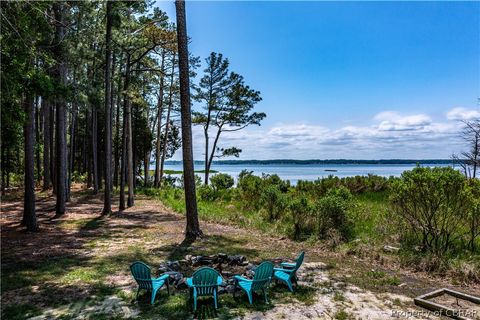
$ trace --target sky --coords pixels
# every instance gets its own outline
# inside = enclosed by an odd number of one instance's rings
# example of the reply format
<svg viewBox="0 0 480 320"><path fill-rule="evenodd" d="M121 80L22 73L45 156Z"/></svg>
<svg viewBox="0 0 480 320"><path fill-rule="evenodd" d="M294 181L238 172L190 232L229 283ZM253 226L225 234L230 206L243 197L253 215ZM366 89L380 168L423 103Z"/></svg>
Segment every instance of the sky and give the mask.
<svg viewBox="0 0 480 320"><path fill-rule="evenodd" d="M219 147L237 146L243 150L239 159L422 159L449 158L453 152L459 152L466 147L459 136L462 120L480 118L480 2L278 2L188 1L186 5L187 31L191 41L188 51L204 60L213 50L229 58L231 70L243 75L247 84L260 91L263 100L255 106L256 111L265 112L267 116L262 125L223 135L220 139ZM194 159L203 159L203 137L201 128L194 127ZM173 1L159 1L155 3L175 22L175 9ZM182 159L180 150L172 159Z"/></svg>

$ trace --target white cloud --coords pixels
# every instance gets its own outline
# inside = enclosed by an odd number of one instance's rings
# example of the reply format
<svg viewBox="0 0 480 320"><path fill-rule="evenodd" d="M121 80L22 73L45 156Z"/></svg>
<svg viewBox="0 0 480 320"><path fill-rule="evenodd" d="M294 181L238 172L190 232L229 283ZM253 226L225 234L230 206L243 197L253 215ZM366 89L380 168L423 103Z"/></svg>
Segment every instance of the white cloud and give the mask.
<svg viewBox="0 0 480 320"><path fill-rule="evenodd" d="M463 148L463 142L459 136L462 124L457 121L452 121L451 117L442 121L436 121L426 114L403 114L393 111L386 111L373 116L371 123L363 125L350 125L335 129L306 122L290 123L278 123L270 127L262 127L253 126L237 132L225 132L219 140L219 147L229 147L234 146L243 149L240 159L272 159L285 158L308 159L316 158L321 159L343 158L360 159L399 158L447 158L454 152L460 152ZM204 138L202 129L194 126L194 151L195 159L204 159ZM180 151L174 158L181 159ZM211 137L215 136L212 131Z"/></svg>
<svg viewBox="0 0 480 320"><path fill-rule="evenodd" d="M456 107L447 112L447 119L452 120L469 120L476 119L480 118L480 111L478 110L468 109L460 107Z"/></svg>
<svg viewBox="0 0 480 320"><path fill-rule="evenodd" d="M378 124L378 129L382 131L400 131L419 130L432 123L431 119L428 115L422 114L403 116L396 112L392 111L386 111L375 115L374 120L381 121L379 125Z"/></svg>
<svg viewBox="0 0 480 320"><path fill-rule="evenodd" d="M281 124L276 126L269 130L268 134L274 136L287 138L292 137L298 137L319 136L329 132L329 129L325 127L312 125L302 124Z"/></svg>

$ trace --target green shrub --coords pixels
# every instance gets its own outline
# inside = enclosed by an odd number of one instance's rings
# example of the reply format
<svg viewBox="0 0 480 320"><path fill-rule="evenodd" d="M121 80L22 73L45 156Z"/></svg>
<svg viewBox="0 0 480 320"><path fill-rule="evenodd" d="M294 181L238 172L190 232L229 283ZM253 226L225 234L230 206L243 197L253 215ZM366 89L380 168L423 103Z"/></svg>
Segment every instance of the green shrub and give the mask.
<svg viewBox="0 0 480 320"><path fill-rule="evenodd" d="M259 200L259 195L263 187L263 181L260 177L253 175L253 172L244 170L240 173L237 186L240 192L239 193L241 199L245 205L247 207L251 208L258 209L260 205Z"/></svg>
<svg viewBox="0 0 480 320"><path fill-rule="evenodd" d="M219 193L212 187L207 185L203 185L197 188L198 194L200 199L204 201L208 201L210 202L214 201L219 197Z"/></svg>
<svg viewBox="0 0 480 320"><path fill-rule="evenodd" d="M413 237L421 246L423 251L441 255L453 249L468 231L468 218L474 206L474 196L466 178L458 171L449 167L426 168L418 167L412 170L404 172L400 178L392 183L391 202L396 213L403 218Z"/></svg>
<svg viewBox="0 0 480 320"><path fill-rule="evenodd" d="M210 182L212 186L216 191L225 190L231 188L234 184L234 178L227 174L220 173L214 175L210 178Z"/></svg>
<svg viewBox="0 0 480 320"><path fill-rule="evenodd" d="M311 219L312 206L307 198L303 195L299 195L290 202L288 206L289 212L291 213L294 230L293 231L293 239L299 240L304 233L310 234L314 229Z"/></svg>
<svg viewBox="0 0 480 320"><path fill-rule="evenodd" d="M309 194L317 198L323 196L330 189L340 185L340 178L333 176L328 176L330 177L318 179L314 181L305 181L299 180L297 183L296 190L300 192L304 192Z"/></svg>
<svg viewBox="0 0 480 320"><path fill-rule="evenodd" d="M290 187L290 181L288 180L283 180L276 174L262 174L263 185L264 187L271 186L277 186L280 191L284 193L288 192L288 191Z"/></svg>
<svg viewBox="0 0 480 320"><path fill-rule="evenodd" d="M178 200L182 199L184 196L184 194L183 189L174 188L173 191L173 199Z"/></svg>
<svg viewBox="0 0 480 320"><path fill-rule="evenodd" d="M312 181L298 181L296 189L301 192L305 192L320 197L326 194L328 190L342 186L348 189L352 193L357 194L367 192L375 192L388 190L391 182L397 178L387 178L370 174L366 176L357 176L340 178L336 176L330 176Z"/></svg>
<svg viewBox="0 0 480 320"><path fill-rule="evenodd" d="M337 187L330 189L326 192L326 196L338 197L346 201L348 201L352 200L353 197L351 192L347 188L343 186L338 186L340 187Z"/></svg>
<svg viewBox="0 0 480 320"><path fill-rule="evenodd" d="M271 222L279 218L280 214L285 210L287 205L287 201L286 196L282 193L277 185L270 185L263 189L260 198L261 203L263 207L267 212L267 221Z"/></svg>
<svg viewBox="0 0 480 320"><path fill-rule="evenodd" d="M76 171L74 171L71 178L72 180L72 182L81 183L86 183L87 181L87 173L81 174L80 172Z"/></svg>
<svg viewBox="0 0 480 320"><path fill-rule="evenodd" d="M162 186L165 187L175 187L177 182L179 179L169 174L168 174L164 176L162 180Z"/></svg>
<svg viewBox="0 0 480 320"><path fill-rule="evenodd" d="M480 235L480 179L469 179L468 182L468 186L470 190L472 197L472 205L469 211L468 216L468 226L469 230L468 239L468 246L472 253L476 250L476 242Z"/></svg>
<svg viewBox="0 0 480 320"><path fill-rule="evenodd" d="M350 223L348 217L348 210L351 203L352 194L344 187L339 188L334 188L329 190L325 196L319 199L315 205L315 211L318 223L317 226L317 235L319 239L325 239L328 234L333 230L337 230L343 239L347 239L350 235Z"/></svg>
<svg viewBox="0 0 480 320"><path fill-rule="evenodd" d="M161 189L157 188L138 188L137 191L138 194L143 194L149 197L156 197L160 196L161 192Z"/></svg>

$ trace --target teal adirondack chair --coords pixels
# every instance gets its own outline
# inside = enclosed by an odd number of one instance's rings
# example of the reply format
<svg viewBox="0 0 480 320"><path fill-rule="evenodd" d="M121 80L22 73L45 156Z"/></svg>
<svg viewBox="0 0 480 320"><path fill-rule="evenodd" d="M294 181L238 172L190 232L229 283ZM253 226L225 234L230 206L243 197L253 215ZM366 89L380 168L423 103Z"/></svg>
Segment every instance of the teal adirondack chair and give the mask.
<svg viewBox="0 0 480 320"><path fill-rule="evenodd" d="M285 262L281 263L282 268L274 268L274 277L275 279L285 283L288 287L291 292L293 292L293 287L292 283L296 283L294 284L297 285L297 277L296 273L302 264L304 259L305 252L302 251L297 257L295 263L289 263Z"/></svg>
<svg viewBox="0 0 480 320"><path fill-rule="evenodd" d="M140 261L135 261L130 267L131 272L138 285L138 291L137 289L136 299L138 299L138 295L141 289L151 292L151 304L153 305L157 291L164 285L166 284L168 294L170 294L169 285L169 275L163 275L158 278L151 278L151 270L149 266L144 263Z"/></svg>
<svg viewBox="0 0 480 320"><path fill-rule="evenodd" d="M253 292L257 291L262 290L264 295L265 303L268 303L267 292L266 290L272 278L273 268L274 267L271 262L265 261L256 268L253 280L247 279L240 276L235 276L235 286L233 295L235 296L236 291L237 287L241 288L247 294L250 304L254 303L253 302Z"/></svg>
<svg viewBox="0 0 480 320"><path fill-rule="evenodd" d="M223 279L219 273L215 269L208 267L202 267L194 272L191 278L187 278L186 283L190 290L190 296L193 300L194 306L194 311L198 310L197 309L197 298L201 296L213 296L215 308L219 307L218 306L217 297L218 290L218 286L223 285Z"/></svg>

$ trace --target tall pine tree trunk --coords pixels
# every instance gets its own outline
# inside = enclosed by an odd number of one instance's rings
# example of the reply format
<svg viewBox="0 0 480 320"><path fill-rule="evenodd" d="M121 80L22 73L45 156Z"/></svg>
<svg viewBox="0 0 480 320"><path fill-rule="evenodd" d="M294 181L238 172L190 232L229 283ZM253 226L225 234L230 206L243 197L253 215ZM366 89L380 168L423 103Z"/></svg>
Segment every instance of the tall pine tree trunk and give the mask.
<svg viewBox="0 0 480 320"><path fill-rule="evenodd" d="M149 185L149 168L150 148L147 148L143 156L144 178L144 182L143 186L146 187L150 186ZM145 112L145 114L147 121L147 127L148 125L148 119L150 119L150 110L148 107Z"/></svg>
<svg viewBox="0 0 480 320"><path fill-rule="evenodd" d="M200 228L198 217L196 197L194 169L191 118L190 89L189 76L189 67L188 40L186 26L185 1L181 0L176 0L177 36L179 60L180 94L181 114L182 136L183 166L184 184L186 207L186 225L185 238L190 241L203 234Z"/></svg>
<svg viewBox="0 0 480 320"><path fill-rule="evenodd" d="M76 130L77 120L77 112L78 106L76 96L76 90L75 88L74 102L73 100L72 108L70 128L70 151L69 155L68 176L67 197L67 202L71 201L70 200L70 194L72 178L72 175L74 171L75 147L76 149L75 141L76 133L75 135ZM75 69L73 77L74 86L76 86L76 71Z"/></svg>
<svg viewBox="0 0 480 320"><path fill-rule="evenodd" d="M136 169L134 165L136 157L133 147L133 136L132 113L132 107L130 99L127 105L127 165L127 184L128 190L127 203L127 207L132 207L134 204L134 195L135 185Z"/></svg>
<svg viewBox="0 0 480 320"><path fill-rule="evenodd" d="M128 52L127 55L125 69L125 75L123 95L124 96L123 113L122 145L121 163L120 176L120 197L119 210L121 211L125 209L125 187L126 181L127 163L127 137L128 133L127 126L127 111L129 103L129 99L128 92L130 81L130 55Z"/></svg>
<svg viewBox="0 0 480 320"><path fill-rule="evenodd" d="M88 114L88 110L86 110L85 113L85 127L84 125L85 130L85 134L82 138L82 168L81 170L82 174L86 173L87 171L87 143L88 137L87 139L88 133L88 126L87 122Z"/></svg>
<svg viewBox="0 0 480 320"><path fill-rule="evenodd" d="M111 110L111 97L112 93L111 74L112 65L111 42L112 20L112 2L107 0L106 27L106 55L105 78L105 151L104 149L105 157L105 167L104 174L105 180L104 193L104 207L101 214L110 214L111 210L112 169L111 167L112 161L112 145Z"/></svg>
<svg viewBox="0 0 480 320"><path fill-rule="evenodd" d="M6 171L6 188L9 188L10 186L10 174L11 160L10 162L11 156L11 148L9 147L7 147L6 158L8 162L7 167L5 171Z"/></svg>
<svg viewBox="0 0 480 320"><path fill-rule="evenodd" d="M50 115L50 106L49 101L42 97L42 101L43 123L43 142L44 146L43 153L43 190L48 190L50 186L51 179L50 172Z"/></svg>
<svg viewBox="0 0 480 320"><path fill-rule="evenodd" d="M37 231L38 229L35 211L35 185L34 162L35 131L34 127L35 121L34 99L33 96L29 96L25 99L24 104L26 119L24 126L24 135L25 141L24 145L25 151L25 173L24 177L25 179L24 186L25 184L24 199L24 210L23 214L22 225L25 225L28 231Z"/></svg>
<svg viewBox="0 0 480 320"><path fill-rule="evenodd" d="M149 152L148 150L145 154L144 161L144 187L148 187L149 183Z"/></svg>
<svg viewBox="0 0 480 320"><path fill-rule="evenodd" d="M96 100L92 105L92 122L91 135L92 157L92 167L93 189L93 194L97 194L99 189L98 163L98 138L97 115L97 111Z"/></svg>
<svg viewBox="0 0 480 320"><path fill-rule="evenodd" d="M57 182L56 178L55 159L56 152L55 151L56 148L55 143L55 139L56 125L55 127L56 110L55 103L52 104L54 105L50 105L50 167L51 179L53 194L56 194L56 186Z"/></svg>
<svg viewBox="0 0 480 320"><path fill-rule="evenodd" d="M57 93L56 100L56 162L55 166L56 172L56 199L56 217L61 216L65 213L65 209L67 181L67 160L66 127L66 103L62 93ZM67 83L67 72L65 52L63 41L65 32L65 24L64 17L65 5L61 2L55 2L53 5L56 22L57 20L55 31L55 42L56 46L55 51L55 57L57 61L57 75L58 84L62 87L66 87Z"/></svg>
<svg viewBox="0 0 480 320"><path fill-rule="evenodd" d="M87 188L89 189L92 185L92 167L91 154L92 148L86 148L86 160L87 182ZM91 137L92 132L91 125L91 116L88 108L86 108L86 116L85 131L86 133L85 138L86 142L89 146Z"/></svg>
<svg viewBox="0 0 480 320"><path fill-rule="evenodd" d="M120 126L120 104L117 104L117 108L116 106L117 112L116 116L115 137L115 141L114 162L114 166L113 183L116 188L120 187L119 186L120 166L121 157L121 153Z"/></svg>
<svg viewBox="0 0 480 320"><path fill-rule="evenodd" d="M206 184L207 184L211 167L217 146L220 135L222 131L222 127L219 127L216 134L212 148L208 161L206 165L206 170L205 174Z"/></svg>
<svg viewBox="0 0 480 320"><path fill-rule="evenodd" d="M5 195L6 179L6 148L2 143L1 150L1 166L2 170L1 171L1 194L2 196Z"/></svg>
<svg viewBox="0 0 480 320"><path fill-rule="evenodd" d="M168 142L168 137L170 125L170 118L171 110L173 106L173 92L174 84L175 62L176 64L175 57L175 53L173 53L172 64L171 76L170 85L169 98L167 114L165 126L164 140L163 142L161 162L160 167L160 173L159 182L160 186L163 178L163 173L164 163L166 158Z"/></svg>
<svg viewBox="0 0 480 320"><path fill-rule="evenodd" d="M9 188L10 186L10 166L11 164L9 159L11 158L11 152L10 147L7 147L7 155L8 163L7 167L5 171L6 171L6 188Z"/></svg>
<svg viewBox="0 0 480 320"><path fill-rule="evenodd" d="M42 174L41 171L41 155L40 157L41 133L40 131L41 127L41 113L39 101L40 96L36 96L35 99L35 140L36 142L35 151L36 175L38 183L40 183Z"/></svg>
<svg viewBox="0 0 480 320"><path fill-rule="evenodd" d="M209 179L209 170L208 166L209 160L209 139L208 126L208 122L205 128L204 127L205 145L205 156L204 164L205 168L204 177L204 184L207 185L208 185Z"/></svg>
<svg viewBox="0 0 480 320"><path fill-rule="evenodd" d="M120 109L121 103L121 76L118 77L117 89L116 112L115 138L115 142L114 163L114 184L117 188L119 184L119 177L120 155L120 143L121 145L120 136L120 113L121 107ZM119 61L121 62L123 57L120 57ZM115 67L115 64L112 66Z"/></svg>
<svg viewBox="0 0 480 320"><path fill-rule="evenodd" d="M159 93L157 107L157 129L156 142L155 165L155 172L154 187L160 187L160 169L161 147L161 125L163 113L163 106L164 84L165 58L165 50L162 50L161 70L160 81Z"/></svg>
<svg viewBox="0 0 480 320"><path fill-rule="evenodd" d="M113 176L114 178L113 183L115 187L118 187L119 180L119 175L120 147L120 140L119 142L120 136L120 105L117 100L116 110L115 131L115 135L114 166L114 172Z"/></svg>
<svg viewBox="0 0 480 320"><path fill-rule="evenodd" d="M134 205L134 181L135 171L133 158L133 154L132 119L132 112L131 101L127 93L127 98L125 101L126 128L124 128L126 131L126 138L127 160L127 182L128 188L127 207L130 207ZM128 57L127 68L126 72L130 73L130 68L129 64L130 60L129 55ZM129 80L125 82L129 85ZM129 87L127 87L125 91L128 91Z"/></svg>
<svg viewBox="0 0 480 320"><path fill-rule="evenodd" d="M126 173L126 123L125 112L123 118L122 140L121 157L120 161L121 161L119 177L120 175L120 182L119 203L119 210L121 211L125 210L125 195Z"/></svg>

